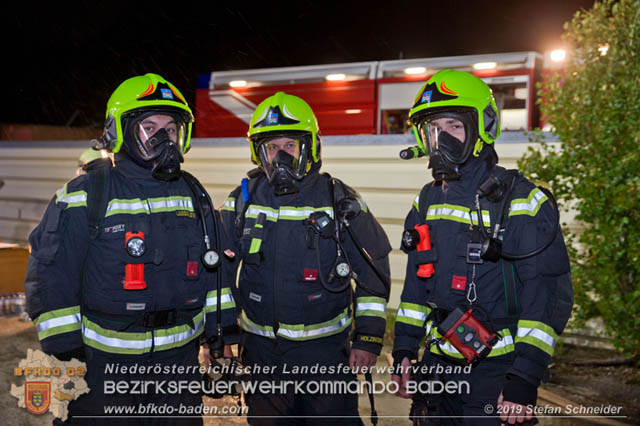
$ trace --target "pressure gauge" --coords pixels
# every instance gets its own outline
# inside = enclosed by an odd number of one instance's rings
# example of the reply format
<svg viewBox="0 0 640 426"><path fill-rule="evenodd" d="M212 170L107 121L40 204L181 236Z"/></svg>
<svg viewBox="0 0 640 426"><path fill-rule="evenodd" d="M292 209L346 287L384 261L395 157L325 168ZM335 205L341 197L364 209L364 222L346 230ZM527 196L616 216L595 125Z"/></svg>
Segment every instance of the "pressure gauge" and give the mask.
<svg viewBox="0 0 640 426"><path fill-rule="evenodd" d="M146 246L144 240L137 236L129 238L126 244L126 247L128 254L134 257L138 257L143 256L146 250Z"/></svg>
<svg viewBox="0 0 640 426"><path fill-rule="evenodd" d="M217 267L219 265L220 261L220 256L215 250L211 249L209 249L204 252L201 259L203 264L209 269L213 269Z"/></svg>
<svg viewBox="0 0 640 426"><path fill-rule="evenodd" d="M350 272L350 267L348 263L344 262L340 262L335 266L335 270L336 274L342 278L345 278L349 276L351 271Z"/></svg>

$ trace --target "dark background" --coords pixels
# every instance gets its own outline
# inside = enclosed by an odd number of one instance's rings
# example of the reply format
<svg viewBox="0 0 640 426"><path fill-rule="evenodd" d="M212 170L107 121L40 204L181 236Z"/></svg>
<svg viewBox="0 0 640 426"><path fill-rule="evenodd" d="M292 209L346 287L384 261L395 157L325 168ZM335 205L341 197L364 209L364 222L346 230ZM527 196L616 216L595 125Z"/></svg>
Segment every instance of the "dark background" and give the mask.
<svg viewBox="0 0 640 426"><path fill-rule="evenodd" d="M592 7L593 0L535 0L473 1L453 0L440 2L364 1L351 2L303 1L294 2L133 2L22 2L4 10L1 27L3 67L5 76L0 123L25 123L101 127L107 100L113 90L126 78L148 72L160 73L182 91L190 105L194 106L197 75L214 71L241 69L492 53L532 50L542 53L562 45L563 24L579 9Z"/></svg>

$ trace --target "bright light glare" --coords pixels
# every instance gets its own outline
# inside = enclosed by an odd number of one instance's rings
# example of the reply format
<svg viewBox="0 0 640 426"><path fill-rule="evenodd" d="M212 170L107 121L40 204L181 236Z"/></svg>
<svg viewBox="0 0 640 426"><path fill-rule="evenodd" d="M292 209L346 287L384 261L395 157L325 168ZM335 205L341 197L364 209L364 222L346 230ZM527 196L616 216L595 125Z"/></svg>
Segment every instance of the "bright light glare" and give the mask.
<svg viewBox="0 0 640 426"><path fill-rule="evenodd" d="M424 67L409 67L404 69L404 73L409 75L424 74L426 73L426 68Z"/></svg>
<svg viewBox="0 0 640 426"><path fill-rule="evenodd" d="M348 109L344 112L347 114L358 114L362 112L361 109Z"/></svg>
<svg viewBox="0 0 640 426"><path fill-rule="evenodd" d="M245 87L247 83L245 80L233 80L235 81L230 81L229 84L230 87Z"/></svg>
<svg viewBox="0 0 640 426"><path fill-rule="evenodd" d="M550 56L552 61L557 62L563 62L566 57L566 51L563 49L557 49L552 51Z"/></svg>
<svg viewBox="0 0 640 426"><path fill-rule="evenodd" d="M482 70L495 69L498 63L494 62L479 62L481 63L477 63L473 64L473 68L476 70Z"/></svg>
<svg viewBox="0 0 640 426"><path fill-rule="evenodd" d="M331 81L338 81L343 80L346 78L345 74L341 73L337 74L330 74L326 76L326 80Z"/></svg>
<svg viewBox="0 0 640 426"><path fill-rule="evenodd" d="M598 52L599 50L601 56L605 56L607 53L609 48L609 44L607 42L606 44L600 45L598 49Z"/></svg>

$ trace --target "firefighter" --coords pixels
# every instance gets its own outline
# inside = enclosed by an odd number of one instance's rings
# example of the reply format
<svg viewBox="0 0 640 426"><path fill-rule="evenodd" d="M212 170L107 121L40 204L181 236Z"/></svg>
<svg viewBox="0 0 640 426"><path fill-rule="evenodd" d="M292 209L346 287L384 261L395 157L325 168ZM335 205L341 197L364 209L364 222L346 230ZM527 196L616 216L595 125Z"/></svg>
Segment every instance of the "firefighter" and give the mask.
<svg viewBox="0 0 640 426"><path fill-rule="evenodd" d="M234 343L235 304L227 283L218 284L217 247L206 247L203 227L208 229L206 239L216 242L222 238L222 228L209 207L191 189L185 172L180 169L184 154L189 150L193 114L177 87L156 74L147 74L125 80L108 99L104 134L99 146L115 154L115 166L101 168L80 176L65 184L53 197L40 224L30 235L31 252L25 282L29 314L36 326L43 351L62 360L77 358L87 362L86 381L91 391L70 403L67 424L111 424L115 419L104 418L108 406L129 408L132 417L117 420L125 424L151 424L140 415L178 414L178 409L198 409L202 403L200 394L168 388L171 381L199 381L198 348L204 336L219 343L216 318L219 305L226 344ZM153 424L203 424L199 417L152 419ZM124 382L126 387L116 392L109 384ZM144 381L153 382L146 387L138 386ZM222 304L218 305L218 290L222 295Z"/></svg>
<svg viewBox="0 0 640 426"><path fill-rule="evenodd" d="M403 249L408 255L405 282L396 319L393 355L397 373L391 377L400 387L399 396L414 398L412 412L415 424L422 424L421 416L442 416L430 418L428 424L495 424L534 421L533 410L537 397L537 389L544 377L556 343L570 315L573 299L569 259L559 224L558 211L551 193L515 172L497 166L498 158L493 145L500 134L498 111L491 90L482 80L466 72L445 69L432 76L421 88L410 111L410 119L421 153L427 155L434 180L421 190L406 218ZM410 394L418 380L463 383L470 385L436 395ZM411 242L411 231L425 224L428 228L431 249L417 250ZM419 343L426 334L427 343L422 361L426 377L412 376L406 367L418 357ZM480 327L496 337L493 341L477 340L482 334ZM432 274L424 273L424 265L433 265ZM472 312L463 323L457 323L468 310ZM461 368L469 364L470 372Z"/></svg>
<svg viewBox="0 0 640 426"><path fill-rule="evenodd" d="M242 263L238 284L242 308L240 323L243 333L241 340L243 362L250 367L255 381L308 383L315 381L347 382L356 379L353 373L374 365L381 350L386 321L385 312L388 295L389 273L388 254L391 248L385 233L362 198L352 189L337 179L321 173L321 138L316 118L308 103L295 96L279 91L258 105L251 119L248 135L253 163L258 165L229 196L222 209L224 224ZM331 416L335 424L361 424L357 408L357 393L316 393L313 388L289 389L249 393L246 398L249 409L249 421L252 425L279 424L326 424L327 420L312 417ZM302 368L321 368L315 372L302 373ZM351 280L358 282L354 292Z"/></svg>

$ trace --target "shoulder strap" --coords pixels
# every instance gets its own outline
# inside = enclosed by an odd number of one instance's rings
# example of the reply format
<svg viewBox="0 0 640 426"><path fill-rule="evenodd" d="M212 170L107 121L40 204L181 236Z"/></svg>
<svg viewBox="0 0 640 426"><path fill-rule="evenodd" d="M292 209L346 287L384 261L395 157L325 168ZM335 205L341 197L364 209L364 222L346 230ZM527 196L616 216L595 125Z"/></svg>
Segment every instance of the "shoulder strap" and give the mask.
<svg viewBox="0 0 640 426"><path fill-rule="evenodd" d="M204 221L204 216L211 214L209 204L207 198L207 194L205 189L195 176L188 172L183 170L182 173L183 178L189 187L194 205L196 214Z"/></svg>
<svg viewBox="0 0 640 426"><path fill-rule="evenodd" d="M426 218L428 203L428 195L430 190L433 186L433 181L423 186L419 195L418 210L419 215L422 222L426 222Z"/></svg>
<svg viewBox="0 0 640 426"><path fill-rule="evenodd" d="M259 180L264 175L261 169L253 169L247 173L247 177L243 178L241 182L241 190L235 201L235 215L236 213L235 222L236 234L238 238L241 238L243 231L245 214L248 208L251 198Z"/></svg>
<svg viewBox="0 0 640 426"><path fill-rule="evenodd" d="M326 172L322 174L328 178L329 192L331 202L335 212L337 204L343 199L347 196L344 183L340 180L336 178L333 178L330 174Z"/></svg>
<svg viewBox="0 0 640 426"><path fill-rule="evenodd" d="M503 282L505 294L507 315L510 317L514 317L518 315L518 308L516 288L516 282L514 264L510 261L504 259L500 259L500 262L502 270Z"/></svg>
<svg viewBox="0 0 640 426"><path fill-rule="evenodd" d="M108 201L107 194L109 187L110 167L103 167L90 171L88 175L89 185L87 196L87 216L90 238L95 239L99 236L100 226L105 216Z"/></svg>

